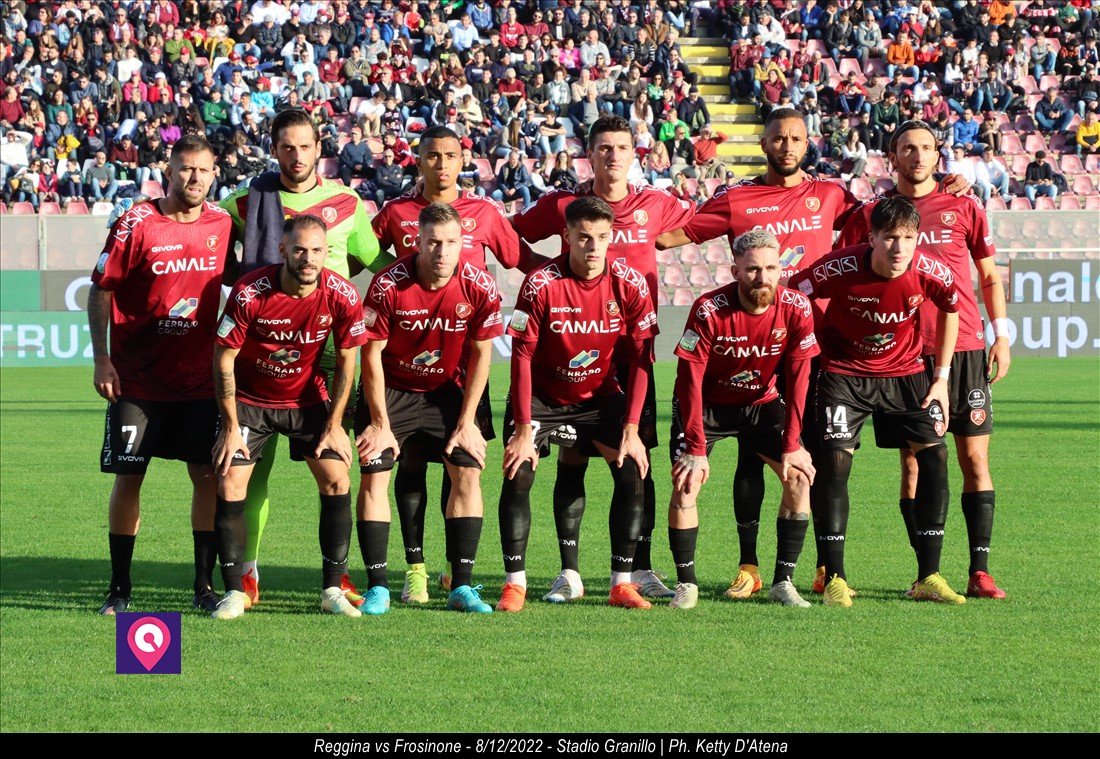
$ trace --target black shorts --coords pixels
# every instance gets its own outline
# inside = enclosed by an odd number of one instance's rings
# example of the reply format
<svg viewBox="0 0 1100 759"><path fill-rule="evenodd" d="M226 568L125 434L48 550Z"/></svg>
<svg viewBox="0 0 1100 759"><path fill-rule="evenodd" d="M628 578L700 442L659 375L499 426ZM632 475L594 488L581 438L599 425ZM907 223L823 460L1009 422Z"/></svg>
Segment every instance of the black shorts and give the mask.
<svg viewBox="0 0 1100 759"><path fill-rule="evenodd" d="M232 466L245 466L254 464L262 458L262 453L268 439L276 433L288 437L290 458L295 461L315 458L313 454L321 438L328 419L328 403L324 402L301 408L263 408L238 401L236 405L239 427L250 455L248 459L236 453L232 462ZM321 459L341 459L338 453L326 448L321 454Z"/></svg>
<svg viewBox="0 0 1100 759"><path fill-rule="evenodd" d="M987 355L983 349L955 353L952 359L948 393L951 406L949 410L948 431L954 435L965 437L974 437L990 435L993 427L991 389L989 385ZM886 419L875 416L875 432L876 444L881 448L908 448L900 431ZM927 355L925 359L929 380L933 376L935 356Z"/></svg>
<svg viewBox="0 0 1100 759"><path fill-rule="evenodd" d="M652 365L647 373L647 391L640 418L638 434L647 449L652 449L658 446L657 425L657 402L654 375ZM616 365L617 380L621 388L627 389L627 377L629 369L628 365Z"/></svg>
<svg viewBox="0 0 1100 759"><path fill-rule="evenodd" d="M626 397L620 392L575 404L553 407L533 396L531 403L531 414L534 433L534 445L540 456L548 456L550 443L564 447L577 448L587 455L599 455L593 443L597 442L613 450L618 450L621 443L626 407ZM505 443L516 433L510 400L505 415Z"/></svg>
<svg viewBox="0 0 1100 759"><path fill-rule="evenodd" d="M858 377L823 371L819 375L813 415L821 444L829 448L859 448L860 431L867 418L874 412L889 425L897 428L903 440L921 443L941 443L947 430L945 415L937 402L926 409L920 408L930 384L928 375L924 372L902 377Z"/></svg>
<svg viewBox="0 0 1100 759"><path fill-rule="evenodd" d="M391 430L400 447L415 434L424 444L425 459L435 461L446 460L456 466L480 468L475 459L461 449L456 449L449 457L442 452L457 425L464 396L463 389L451 384L433 391L421 393L389 388L385 389L386 410ZM486 441L494 438L491 409L486 391L482 396L476 409L475 420ZM392 449L387 449L377 458L360 466L361 473L374 473L392 470L396 462ZM365 401L360 384L357 396L354 429L357 436L371 424L369 408Z"/></svg>
<svg viewBox="0 0 1100 759"><path fill-rule="evenodd" d="M782 400L776 399L771 402L752 406L723 405L703 407L703 423L706 442L706 452L709 457L715 444L720 439L736 437L740 445L744 445L778 463L782 455L782 440L785 428L785 408ZM674 397L669 449L671 463L675 464L686 448L679 405Z"/></svg>
<svg viewBox="0 0 1100 759"><path fill-rule="evenodd" d="M211 399L165 402L122 398L107 407L104 439L100 467L102 472L121 475L144 474L151 458L173 459L195 464L212 464L212 448L216 440L219 415L215 401Z"/></svg>

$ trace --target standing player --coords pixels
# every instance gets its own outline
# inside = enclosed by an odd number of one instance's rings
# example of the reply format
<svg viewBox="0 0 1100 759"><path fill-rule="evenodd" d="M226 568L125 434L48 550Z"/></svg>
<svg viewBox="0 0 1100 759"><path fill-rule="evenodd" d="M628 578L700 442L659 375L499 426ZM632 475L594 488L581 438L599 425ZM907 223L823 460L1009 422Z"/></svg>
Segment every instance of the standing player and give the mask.
<svg viewBox="0 0 1100 759"><path fill-rule="evenodd" d="M921 218L910 200L899 196L881 201L871 214L870 243L841 248L791 279L791 287L814 299L827 298L831 301L818 334L822 353L822 369L817 383L814 413L821 448L816 463L819 473L819 547L829 579L824 591L826 605L852 606L843 563L849 506L848 481L861 427L868 416L876 412L899 426L918 463L919 475L916 499L918 578L912 590L912 598L964 604L965 598L955 593L938 572L949 500L945 444L948 377L958 330L958 294L951 271L939 261L915 247ZM921 351L921 303L931 299L937 307L937 342L933 375L925 374Z"/></svg>
<svg viewBox="0 0 1100 759"><path fill-rule="evenodd" d="M781 273L778 242L773 234L760 228L741 235L733 244L735 282L703 295L696 301L675 354L680 358L674 395L670 454L673 464L674 490L669 509L669 541L677 571L676 595L669 607L687 610L695 606L699 595L695 572L695 552L699 521L696 505L699 488L710 477L708 457L716 441L732 436L770 465L782 482L783 494L777 522L777 557L769 598L784 605L807 607L791 581L804 540L810 514L809 491L815 474L809 453L801 446L800 437L812 359L818 352L810 303L802 294L778 285ZM789 400L784 407L775 385L781 366L785 374Z"/></svg>
<svg viewBox="0 0 1100 759"><path fill-rule="evenodd" d="M259 174L248 186L231 193L221 204L233 218L236 239L243 245L240 273L244 275L261 266L281 264L280 246L284 218L307 214L320 218L326 226L329 249L324 265L328 270L349 279L367 268L375 272L393 261L393 257L380 251L366 212L354 191L334 181L322 179L315 171L321 155L319 132L307 112L291 109L277 115L271 123L271 139L280 170ZM254 603L259 600L258 550L269 511L268 482L276 451L278 436L271 436L265 456L255 466L250 479L245 511L249 524L244 566L244 587ZM322 355L322 369L331 376L335 365L335 349L329 344ZM345 579L345 587L355 593L349 579ZM361 597L353 595L355 601L361 603Z"/></svg>
<svg viewBox="0 0 1100 759"><path fill-rule="evenodd" d="M461 260L487 270L485 252L489 250L504 267L513 268L518 264L520 256L518 237L495 201L482 197L471 191L461 191L457 183L462 164L461 140L454 131L444 126L434 126L425 130L420 137L416 162L423 183L405 194L386 203L371 222L382 251L392 250L399 257L418 253L417 236L420 213L431 203L442 203L452 206L459 213L462 235ZM428 602L428 578L423 551L425 512L427 499L426 480L426 460L419 437L414 435L402 444L402 454L394 480L394 492L408 567L401 601L419 603ZM445 512L450 482L445 471L440 504ZM495 437L491 424L484 430L489 439Z"/></svg>
<svg viewBox="0 0 1100 759"><path fill-rule="evenodd" d="M193 487L191 513L196 571L193 606L210 612L219 600L211 587L216 545L213 529L216 486L209 456L217 421L211 367L222 277L231 235L231 220L225 212L204 200L215 177L215 155L208 142L200 136L186 136L175 145L168 169L169 186L166 198L136 204L115 222L93 274L87 313L95 363L94 384L98 393L109 401L100 470L116 475L109 503L109 541L112 569L111 586L100 614L113 615L128 609L131 595L131 562L140 520L140 490L151 457L185 460Z"/></svg>
<svg viewBox="0 0 1100 759"><path fill-rule="evenodd" d="M525 552L530 529L530 493L541 450L551 441L601 455L610 465L614 486L609 518L612 554L609 604L629 608L650 608L631 575L643 511L643 482L648 466L648 453L638 431L652 359L651 339L657 334L656 315L644 275L621 261L606 260L616 216L610 205L595 196L574 199L565 209L568 251L527 274L507 331L513 340L511 389L505 423L508 438L503 461L505 476L499 507L501 538L506 576L498 611L520 612L526 597ZM580 598L585 591L575 570L565 575L570 598ZM612 367L625 359L617 353L628 350L626 380L621 385Z"/></svg>
<svg viewBox="0 0 1100 759"><path fill-rule="evenodd" d="M424 205L418 216L418 254L402 257L373 279L363 311L368 342L363 351L363 370L355 424L362 476L357 505L359 543L369 575L364 612L378 615L388 610L387 557L390 517L388 494L389 473L406 440L418 432L427 453L441 456L452 485L446 506L445 525L453 588L448 599L449 608L472 612L491 612L472 586L472 573L483 522L483 501L480 482L486 447L485 431L491 431L491 409L483 393L488 378L493 339L504 333L496 281L483 269L463 259L463 230L459 211L446 203Z"/></svg>
<svg viewBox="0 0 1100 759"><path fill-rule="evenodd" d="M289 436L291 459L305 460L316 480L320 496L319 538L322 552L322 611L352 617L362 615L340 589L346 571L351 525L349 468L352 460L351 445L341 423L355 374L356 349L366 341L362 307L356 288L347 279L323 267L328 254L325 222L314 216L301 213L283 223L283 266L264 266L241 278L233 288L217 331L214 370L221 424L213 454L219 480L215 522L226 593L212 615L219 620L241 616L252 603L243 586L242 557L246 542L245 497L254 465L264 457L266 444L274 433ZM326 373L322 366L322 351L331 336L338 352L331 393L326 390Z"/></svg>
<svg viewBox="0 0 1100 759"><path fill-rule="evenodd" d="M897 187L884 197L901 195L911 199L922 217L918 244L949 267L960 290L960 329L951 367L948 430L953 433L963 478L962 508L967 528L970 552L968 596L1000 599L1006 597L987 570L996 496L989 470L989 443L992 430L991 384L1006 376L1011 360L1007 333L1006 302L1003 284L994 262L995 253L986 215L974 196L957 197L943 191L932 176L939 157L931 128L922 121L908 121L899 128L891 139L889 155L898 171ZM915 519L918 463L903 441L885 425L875 425L879 446L901 448L902 476L900 507L912 547L916 548ZM850 218L837 242L839 247L865 239L876 200L868 201ZM995 339L987 357L985 350L985 330L970 280L970 260L977 268L983 301L993 324ZM931 303L922 304L923 352L930 371L936 346L936 335ZM991 378L990 366L997 368Z"/></svg>
<svg viewBox="0 0 1100 759"><path fill-rule="evenodd" d="M577 198L595 196L613 208L614 220L607 256L611 262L626 265L642 273L646 281L651 306L656 312L658 279L655 243L659 235L687 224L694 212L694 205L648 185L630 185L626 176L635 156L633 134L629 123L618 116L601 116L590 128L588 153L595 179L575 190L549 192L511 220L521 238L524 259L519 265L527 271L540 260L527 244L560 235L562 253L569 251L564 210ZM562 449L554 493L554 510L563 570L551 591L551 600L568 601L570 587L579 583L579 526L585 506L584 476L588 458L569 448ZM651 472L644 478L645 504L642 533L635 558L633 582L639 584L644 595L670 598L673 594L651 567L651 538L655 517L655 492ZM647 448L656 447L656 394L651 372L638 432ZM616 369L621 386L627 384L625 357L631 352L626 344L617 353Z"/></svg>
<svg viewBox="0 0 1100 759"><path fill-rule="evenodd" d="M780 108L769 113L760 146L768 164L764 176L743 181L731 187L722 186L685 227L663 235L656 242L660 250L692 243L699 244L726 234L731 247L736 237L752 229L763 228L775 235L780 244L781 284L786 284L791 276L811 267L833 247L834 231L840 230L859 202L841 183L812 177L800 169L808 148L808 134L803 115L793 108ZM730 598L746 598L763 588L758 569L757 542L760 513L765 491L762 462L753 451L739 447L739 458L734 480L734 508L740 548L740 571L725 593ZM813 590L821 592L824 586L824 571L819 557ZM968 184L949 177L944 180L955 192L966 192ZM825 303L817 303L817 321ZM809 435L806 443L812 447L816 436Z"/></svg>

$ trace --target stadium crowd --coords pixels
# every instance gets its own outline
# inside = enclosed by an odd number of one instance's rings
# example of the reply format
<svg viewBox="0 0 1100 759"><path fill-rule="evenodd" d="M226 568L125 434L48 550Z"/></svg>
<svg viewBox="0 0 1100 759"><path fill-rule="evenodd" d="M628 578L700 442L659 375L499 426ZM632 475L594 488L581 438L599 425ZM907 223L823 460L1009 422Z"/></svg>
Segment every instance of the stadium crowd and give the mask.
<svg viewBox="0 0 1100 759"><path fill-rule="evenodd" d="M219 176L212 192L219 198L270 164L268 126L275 113L294 107L308 110L323 134L322 173L356 187L362 197L377 204L397 196L414 180L413 144L427 124L445 124L463 137L463 185L502 201L527 203L548 189L573 186L589 177L581 137L600 114L612 112L631 121L638 145L634 181L663 184L682 196L703 201L716 182L735 179L716 147L728 137L713 127L700 82L679 41L686 36L721 36L730 46L730 102L755 103L763 115L776 106L802 110L815 140L804 167L812 173L838 177L869 198L875 179L889 175L882 155L891 134L905 119L922 118L934 125L947 171L965 176L983 200L1048 197L1095 194L1100 165L1100 97L1095 0L1008 2L1004 0L774 0L695 2L684 0L333 0L188 0L66 0L40 3L4 2L0 71L0 176L4 203L77 205L163 191L165 164L175 141L192 132L210 137L219 152Z"/></svg>

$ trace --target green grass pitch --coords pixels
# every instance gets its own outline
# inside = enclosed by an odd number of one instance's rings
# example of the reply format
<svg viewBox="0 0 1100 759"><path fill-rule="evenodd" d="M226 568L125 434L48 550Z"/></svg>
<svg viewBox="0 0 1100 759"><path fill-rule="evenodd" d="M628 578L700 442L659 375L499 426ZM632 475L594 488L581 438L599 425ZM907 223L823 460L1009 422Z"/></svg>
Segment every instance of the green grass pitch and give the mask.
<svg viewBox="0 0 1100 759"><path fill-rule="evenodd" d="M702 499L698 567L704 601L692 612L631 612L606 607L609 479L597 461L590 466L581 564L590 597L566 609L531 601L523 614L483 616L446 613L438 591L428 609L395 607L384 618L336 619L318 613L317 501L307 469L281 457L273 475L273 508L262 552L263 603L239 621L220 625L189 610L192 555L186 477L181 464L157 462L148 476L134 570L134 610L188 610L184 615L182 676L114 676L114 621L95 616L108 578L106 504L110 481L97 470L104 407L91 388L91 369L4 370L0 375L2 527L0 534L0 711L3 730L203 731L208 730L404 731L865 730L943 731L1097 730L1100 711L1100 637L1097 633L1100 524L1097 513L1100 453L1100 361L1020 359L995 391L997 429L992 460L999 501L990 566L1009 598L949 608L902 599L915 569L897 507L896 455L864 446L854 465L847 571L860 595L853 610L777 608L759 597L741 603L719 600L738 562L729 493L735 444L719 445ZM544 593L558 566L550 503L554 462L539 467L529 565L532 598ZM493 444L485 484L487 515L476 575L495 603L502 571L496 520L501 445ZM966 542L955 470L943 572L958 590L965 586ZM663 513L670 488L666 450L657 450L658 525L653 548L656 568L671 571ZM770 577L778 487L770 480L759 542L765 575ZM430 570L442 568L442 519L430 508L426 544ZM399 594L404 570L397 526L391 532L391 589ZM499 428L507 379L505 366L496 366L491 381ZM809 538L795 582L808 595L814 560ZM674 364L656 368L662 398L671 392ZM353 536L352 567L357 581L365 578ZM667 436L669 404L664 402L661 428Z"/></svg>

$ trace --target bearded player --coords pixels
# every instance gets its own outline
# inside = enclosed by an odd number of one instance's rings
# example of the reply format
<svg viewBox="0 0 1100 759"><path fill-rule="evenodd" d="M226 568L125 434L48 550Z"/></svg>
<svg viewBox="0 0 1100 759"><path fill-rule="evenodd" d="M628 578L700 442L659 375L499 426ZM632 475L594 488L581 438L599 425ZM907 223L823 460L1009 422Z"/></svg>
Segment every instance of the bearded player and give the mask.
<svg viewBox="0 0 1100 759"><path fill-rule="evenodd" d="M662 189L628 184L627 175L634 157L634 140L630 124L619 116L601 116L590 129L588 154L595 178L575 190L550 192L511 219L520 237L524 256L519 266L525 270L543 258L532 252L528 244L559 235L562 253L569 251L564 210L579 197L598 197L613 209L614 222L607 254L609 261L622 263L645 275L651 307L657 309L658 278L655 243L659 235L687 224L694 212L694 204L677 199ZM547 596L550 601L568 601L579 587L579 526L585 507L584 477L588 458L575 449L563 448L558 463L558 473L554 493L554 511L563 571ZM651 565L651 538L655 517L655 493L651 472L644 478L645 504L642 533L634 560L633 582L639 585L644 596L671 597L675 592L665 586ZM640 424L639 433L648 450L657 446L655 389L651 372ZM627 384L625 357L631 353L626 344L617 354L616 368L621 386Z"/></svg>
<svg viewBox="0 0 1100 759"><path fill-rule="evenodd" d="M109 615L127 611L131 598L131 562L140 520L140 491L151 458L184 460L192 483L191 517L195 555L194 607L210 612L220 600L211 587L216 551L214 520L216 484L209 454L218 424L211 368L222 278L233 224L226 212L204 200L215 178L215 154L202 136L186 136L175 144L168 168L169 187L166 198L137 203L114 223L92 277L88 314L95 368L93 381L98 393L108 401L101 471L115 475L109 502L109 542L112 576L107 599L99 613Z"/></svg>
<svg viewBox="0 0 1100 759"><path fill-rule="evenodd" d="M781 250L782 284L804 269L810 268L833 247L834 232L840 229L859 202L841 183L813 177L801 170L808 146L808 134L803 115L793 108L780 108L769 113L760 145L768 164L765 175L720 189L698 211L688 226L658 237L657 248L666 249L691 243L700 244L725 234L732 248L735 238L752 229L763 228L776 235ZM729 598L747 598L763 587L758 568L757 543L760 513L765 491L762 461L752 451L740 449L734 481L734 507L740 550L740 570L725 593ZM948 176L944 181L954 193L965 193L969 186L963 179ZM824 586L824 569L819 555L813 592L822 593ZM818 323L825 303L815 302ZM806 435L806 445L816 445L816 435ZM816 372L811 372L811 386Z"/></svg>
<svg viewBox="0 0 1100 759"><path fill-rule="evenodd" d="M735 281L697 299L675 353L680 358L674 395L670 454L672 458L674 490L669 507L669 540L677 573L676 595L669 607L688 610L696 605L699 593L695 570L695 551L699 525L696 503L700 486L708 480L710 469L708 457L717 440L736 436L739 446L751 450L774 470L782 483L782 499L777 520L777 556L769 598L786 606L809 607L791 583L810 517L809 492L815 473L810 456L799 440L812 359L818 352L810 303L802 294L778 285L782 271L777 240L768 230L756 229L737 237L733 246ZM785 406L776 390L776 376L785 371L789 400Z"/></svg>
<svg viewBox="0 0 1100 759"><path fill-rule="evenodd" d="M290 108L272 119L270 134L279 169L256 176L248 187L238 189L220 203L233 216L235 236L243 245L240 267L242 276L264 265L281 265L282 222L286 218L306 213L321 219L326 228L329 250L324 265L330 271L347 278L354 277L366 268L376 272L394 260L392 256L380 250L365 209L355 191L335 181L323 179L315 170L322 153L318 129L306 112ZM258 553L269 511L268 484L279 436L272 435L263 458L255 464L250 479L245 511L249 527L244 559L244 586L253 603L260 599ZM330 344L325 347L322 358L325 374L333 377L337 350ZM342 582L354 602L362 603L348 577Z"/></svg>
<svg viewBox="0 0 1100 759"><path fill-rule="evenodd" d="M525 278L507 331L513 341L511 388L505 422L507 438L503 463L505 476L498 509L506 580L497 610L519 612L526 598L526 549L531 519L530 494L540 453L551 442L600 455L608 462L614 484L609 520L612 553L609 604L627 608L650 608L632 579L632 563L638 542L643 506L643 482L649 459L638 430L652 358L651 341L657 332L656 317L645 276L622 261L608 261L607 252L612 238L615 213L608 203L592 195L573 200L565 209L569 252L536 268ZM584 592L579 577L568 579L570 598L580 598ZM629 364L622 385L614 369L616 361ZM628 356L615 355L626 349Z"/></svg>
<svg viewBox="0 0 1100 759"><path fill-rule="evenodd" d="M959 295L950 269L916 247L921 216L909 200L900 196L881 201L872 213L869 242L837 250L791 279L790 286L810 298L830 298L818 336L822 353L814 407L820 446L816 462L819 486L817 537L829 580L825 588L825 604L846 607L853 605L843 565L849 508L848 482L863 423L875 412L899 428L919 467L916 518L918 580L910 593L914 599L961 604L967 600L953 591L939 572L949 498L945 446L948 376L958 330ZM921 356L921 303L931 299L936 306L937 339L934 369L930 377Z"/></svg>
<svg viewBox="0 0 1100 759"><path fill-rule="evenodd" d="M910 121L900 126L891 141L889 155L898 172L897 187L883 197L903 196L911 199L922 216L918 244L949 267L960 286L960 329L951 367L948 430L954 434L958 462L963 476L962 508L968 532L970 560L967 596L1000 599L1006 597L987 570L996 496L989 470L989 444L992 431L991 385L1007 374L1011 360L1007 331L1006 300L1003 285L995 264L995 253L986 215L974 196L957 197L943 191L932 175L939 158L931 128L922 121ZM901 448L902 478L900 508L912 546L916 549L916 519L917 463L912 453L887 424L875 424L876 439L880 447ZM866 238L870 215L879 199L868 201L850 218L837 241L839 247ZM970 260L976 265L984 305L991 319L995 340L986 356L985 330L973 290L970 286ZM937 339L930 303L922 304L923 353L930 372Z"/></svg>
<svg viewBox="0 0 1100 759"><path fill-rule="evenodd" d="M518 237L496 202L460 188L457 183L462 164L461 141L455 131L443 126L432 126L421 134L417 152L417 165L422 181L411 191L386 203L371 221L382 251L392 250L397 257L416 255L419 214L431 203L442 203L453 207L459 213L461 230L461 260L487 271L485 251L489 251L503 267L513 268L518 264L520 256ZM394 480L394 492L408 567L401 599L407 603L424 603L429 600L428 581L423 545L427 493L426 484L427 460L425 456L420 436L413 435L403 442ZM441 507L445 515L450 481L445 470L441 492ZM495 437L490 418L484 432L490 440ZM444 587L450 591L450 578L444 575Z"/></svg>
<svg viewBox="0 0 1100 759"><path fill-rule="evenodd" d="M491 410L483 392L487 384L493 339L504 333L496 281L483 268L463 259L463 222L454 206L433 202L419 211L418 253L400 258L373 278L363 311L367 337L355 424L362 476L357 504L359 541L368 573L365 614L382 614L388 610L387 557L390 517L388 494L389 473L406 440L417 433L428 452L441 457L452 484L445 510L446 539L452 568L448 608L469 612L490 613L471 582L483 521L483 502L480 480L485 458L486 432L491 430Z"/></svg>
<svg viewBox="0 0 1100 759"><path fill-rule="evenodd" d="M288 436L291 460L306 461L319 489L320 511L318 534L322 556L321 611L348 617L361 617L361 613L344 594L341 584L346 573L351 526L349 469L352 461L351 444L342 422L354 377L357 350L366 340L362 306L357 289L345 278L323 267L329 254L324 220L305 213L286 220L283 226L283 265L261 267L241 278L231 292L218 330L214 361L215 384L221 423L213 458L219 479L215 522L226 593L212 615L216 620L240 617L252 604L243 587L243 554L247 537L245 498L254 465L267 454L266 445L275 433ZM338 353L330 394L322 354L331 337Z"/></svg>

